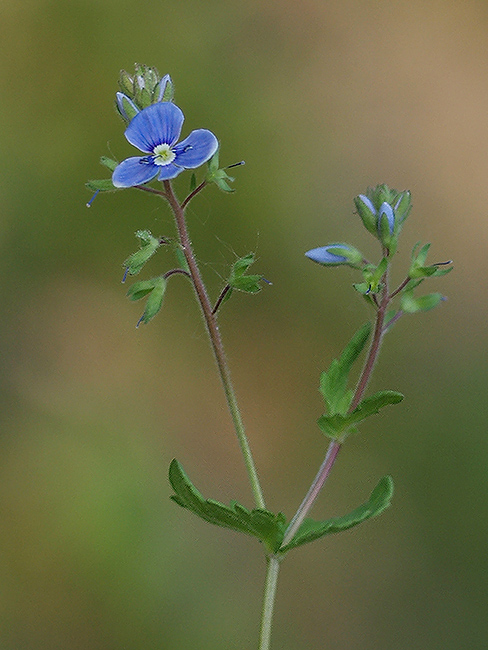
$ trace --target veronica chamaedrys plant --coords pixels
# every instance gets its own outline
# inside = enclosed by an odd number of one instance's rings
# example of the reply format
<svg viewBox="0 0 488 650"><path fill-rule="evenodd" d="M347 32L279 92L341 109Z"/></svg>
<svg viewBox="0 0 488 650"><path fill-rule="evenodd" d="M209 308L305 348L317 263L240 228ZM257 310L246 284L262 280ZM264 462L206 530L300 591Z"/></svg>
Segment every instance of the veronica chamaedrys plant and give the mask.
<svg viewBox="0 0 488 650"><path fill-rule="evenodd" d="M144 154L119 162L103 157L100 162L112 172L111 178L88 182L88 187L97 192L135 188L161 198L169 205L174 217L175 233L156 237L148 230L136 231L140 248L126 258L124 279L139 274L164 245L174 252L175 266L154 277L133 283L127 293L130 300L146 300L144 312L138 323L149 323L160 310L170 278L182 276L192 284L207 331L254 498L254 507L249 508L233 499L228 505L204 497L191 481L176 458L170 464L169 479L174 492L173 501L207 522L258 538L265 553L267 567L258 649L270 650L271 626L280 564L291 550L330 534L344 531L378 515L389 506L394 486L390 476L382 477L365 502L345 515L316 522L308 516L328 477L342 447L351 433L357 432L359 424L385 407L402 402L403 394L392 390L381 390L366 396L366 391L386 333L405 315L432 309L444 299L439 293L416 296L418 288L426 279L442 276L451 270L450 262L428 265L426 260L430 245L414 245L410 266L403 281L395 288L390 288L390 271L402 225L410 212L411 200L409 191L400 192L381 184L354 198L357 211L367 231L375 237L381 247L376 261L368 261L356 247L346 243L330 243L308 251L305 256L323 267L348 266L361 276L353 287L371 307L372 318L358 329L343 351L320 376L320 391L324 400L324 412L317 420L318 427L329 443L325 456L306 495L290 520L281 512L267 510L258 474L239 409L218 324L218 313L236 290L254 295L260 291L263 279L261 275L248 273L256 255L251 252L234 262L220 291L213 301L202 277L189 236L185 210L196 195L212 184L226 192L232 191L226 169L219 167L218 139L208 130L198 129L178 144L183 122L183 113L173 102L173 86L169 76L160 77L154 68L136 65L136 74L121 73L116 101L117 110L127 125L125 137ZM196 169L208 162L198 184L195 172L191 175L187 197L181 200L176 196L171 180L187 169ZM350 371L367 347L367 351L359 380L351 385ZM246 641L243 645L247 650L252 644Z"/></svg>

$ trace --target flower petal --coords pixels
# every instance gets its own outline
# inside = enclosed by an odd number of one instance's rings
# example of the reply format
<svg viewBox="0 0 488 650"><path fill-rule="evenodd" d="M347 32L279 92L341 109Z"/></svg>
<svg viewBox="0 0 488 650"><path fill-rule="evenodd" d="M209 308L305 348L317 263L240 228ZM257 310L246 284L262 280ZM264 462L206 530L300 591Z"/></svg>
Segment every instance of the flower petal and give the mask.
<svg viewBox="0 0 488 650"><path fill-rule="evenodd" d="M112 181L115 187L125 188L146 183L153 179L157 174L160 168L151 162L140 162L146 159L142 157L132 157L125 160L116 167L112 176Z"/></svg>
<svg viewBox="0 0 488 650"><path fill-rule="evenodd" d="M191 132L188 137L173 148L176 157L173 163L185 168L194 168L198 167L211 158L218 147L218 141L215 135L211 132L205 129L198 129Z"/></svg>
<svg viewBox="0 0 488 650"><path fill-rule="evenodd" d="M128 141L142 151L148 153L152 153L155 147L160 144L167 144L172 145L178 140L184 120L183 112L171 102L159 102L159 103L148 106L134 117L125 131L125 135Z"/></svg>
<svg viewBox="0 0 488 650"><path fill-rule="evenodd" d="M175 165L174 163L170 163L170 164L158 167L158 180L162 181L167 180L174 178L182 172L185 171L183 167Z"/></svg>

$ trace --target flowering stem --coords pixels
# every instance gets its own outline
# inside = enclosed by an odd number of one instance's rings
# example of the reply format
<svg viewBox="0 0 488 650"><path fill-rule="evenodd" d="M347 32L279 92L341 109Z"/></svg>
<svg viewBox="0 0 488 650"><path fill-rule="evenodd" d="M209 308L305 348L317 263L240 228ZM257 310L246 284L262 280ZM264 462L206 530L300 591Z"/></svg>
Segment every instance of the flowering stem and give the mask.
<svg viewBox="0 0 488 650"><path fill-rule="evenodd" d="M249 444L245 431L235 394L216 317L214 313L193 252L186 224L184 207L179 202L174 192L170 181L164 181L165 197L169 203L174 215L179 236L180 243L187 262L196 295L201 308L219 371L228 406L233 422L249 478L255 502L258 508L265 508L264 498Z"/></svg>
<svg viewBox="0 0 488 650"><path fill-rule="evenodd" d="M316 475L308 492L291 521L286 531L282 545L283 547L291 540L310 511L327 479L336 460L343 443L339 440L331 440L325 458ZM382 339L385 332L384 323L387 307L391 298L388 293L388 268L382 279L383 283L382 297L377 312L373 337L366 361L355 391L350 407L349 412L353 411L359 404L368 384L381 347Z"/></svg>

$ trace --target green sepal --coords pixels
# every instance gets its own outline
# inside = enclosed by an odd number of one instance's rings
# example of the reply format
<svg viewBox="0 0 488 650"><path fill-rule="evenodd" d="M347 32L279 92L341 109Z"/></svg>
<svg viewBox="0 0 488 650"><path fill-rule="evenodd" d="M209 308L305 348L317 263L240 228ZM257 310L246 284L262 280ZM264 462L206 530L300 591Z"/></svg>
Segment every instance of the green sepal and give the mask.
<svg viewBox="0 0 488 650"><path fill-rule="evenodd" d="M180 506L189 510L202 519L212 524L234 530L257 538L264 543L268 551L272 553L276 552L279 548L283 539L287 521L282 513L275 514L265 509L257 509L249 510L234 500L228 506L211 499L205 499L195 486L194 486L178 461L173 459L169 468L169 480L175 493L170 498Z"/></svg>
<svg viewBox="0 0 488 650"><path fill-rule="evenodd" d="M362 272L363 274L364 282L354 286L355 289L364 295L373 294L377 294L382 289L382 285L381 281L388 267L388 260L385 256L376 267L375 265L369 264L364 267ZM364 291L366 284L367 288Z"/></svg>
<svg viewBox="0 0 488 650"><path fill-rule="evenodd" d="M97 180L90 180L85 183L85 186L89 189L93 191L105 192L108 191L115 191L121 189L114 186L111 179L101 179Z"/></svg>
<svg viewBox="0 0 488 650"><path fill-rule="evenodd" d="M224 169L219 169L219 148L208 162L208 169L206 179L207 183L215 183L223 192L231 193L236 190L230 186L227 181L233 182L234 178L229 176Z"/></svg>
<svg viewBox="0 0 488 650"><path fill-rule="evenodd" d="M415 298L412 291L407 291L402 295L401 302L401 308L404 312L411 313L415 313L421 311L427 311L437 306L441 301L445 300L443 295L439 293L433 293Z"/></svg>
<svg viewBox="0 0 488 650"><path fill-rule="evenodd" d="M412 280L423 279L429 277L439 277L445 275L451 271L453 267L445 268L440 268L436 264L428 266L425 265L427 254L431 245L430 243L424 244L417 254L417 250L420 245L420 241L413 247L412 254L412 260L408 275ZM447 261L445 264L449 264Z"/></svg>
<svg viewBox="0 0 488 650"><path fill-rule="evenodd" d="M125 261L123 265L127 270L128 274L133 276L139 273L143 267L154 254L160 246L160 240L153 236L149 230L140 230L135 233L136 237L140 239L140 249L128 257Z"/></svg>
<svg viewBox="0 0 488 650"><path fill-rule="evenodd" d="M100 161L100 163L111 171L113 172L118 165L119 163L116 161L112 159L105 156L101 156Z"/></svg>
<svg viewBox="0 0 488 650"><path fill-rule="evenodd" d="M142 322L145 324L149 323L160 310L161 308L166 288L166 281L163 275L155 278L134 283L127 292L127 296L130 300L135 301L139 300L147 296L146 306L142 316L138 323Z"/></svg>
<svg viewBox="0 0 488 650"><path fill-rule="evenodd" d="M312 542L326 535L344 531L357 525L380 514L390 505L393 492L393 481L391 477L387 475L382 478L372 492L367 502L366 502L345 516L331 518L324 521L317 521L306 518L293 538L287 545L280 548L278 552L283 553L307 543Z"/></svg>
<svg viewBox="0 0 488 650"><path fill-rule="evenodd" d="M189 192L192 193L196 188L196 177L195 173L192 173L190 179Z"/></svg>
<svg viewBox="0 0 488 650"><path fill-rule="evenodd" d="M246 272L250 266L254 263L255 259L254 253L252 252L237 260L232 266L230 276L228 280L228 284L232 290L233 289L248 293L258 293L261 289L262 275L246 275Z"/></svg>
<svg viewBox="0 0 488 650"><path fill-rule="evenodd" d="M179 243L175 241L173 244L173 249L179 266L188 273L190 274L190 270L184 253Z"/></svg>
<svg viewBox="0 0 488 650"><path fill-rule="evenodd" d="M121 70L120 73L118 83L121 91L132 99L134 96L134 81L132 77L125 70Z"/></svg>
<svg viewBox="0 0 488 650"><path fill-rule="evenodd" d="M344 415L347 413L352 397L352 393L347 388L348 376L353 364L363 350L370 335L372 326L370 322L367 322L356 332L343 351L339 359L334 359L331 363L329 369L321 374L319 390L324 398L329 416L333 416L338 413Z"/></svg>

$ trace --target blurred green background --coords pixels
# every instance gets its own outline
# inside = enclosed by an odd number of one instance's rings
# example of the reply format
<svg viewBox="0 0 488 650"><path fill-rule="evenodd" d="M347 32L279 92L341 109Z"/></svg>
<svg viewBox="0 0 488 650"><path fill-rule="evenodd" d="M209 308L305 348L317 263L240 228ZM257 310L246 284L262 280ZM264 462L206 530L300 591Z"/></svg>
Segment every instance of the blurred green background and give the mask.
<svg viewBox="0 0 488 650"><path fill-rule="evenodd" d="M226 501L234 497L251 506L252 499L191 289L183 279L172 280L161 317L136 331L141 305L127 302L121 280L123 261L137 246L133 231L144 227L159 235L172 235L171 217L163 202L134 190L99 196L89 211L84 181L107 175L97 162L101 154L121 159L132 154L112 105L119 71L140 61L171 74L186 119L183 136L195 128L209 128L221 139L221 163L247 162L235 171L237 193L225 196L212 186L193 202L188 217L195 247L213 297L234 257L258 249L257 269L274 283L255 297L237 296L222 311L221 324L241 406L270 508L292 515L320 463L327 444L314 422L323 410L317 389L319 374L370 312L350 286L357 276L347 269L322 269L303 258L305 249L346 239L371 256L376 245L353 214L352 197L378 182L412 190L414 207L403 233L396 271L398 282L415 241L432 241L431 262L454 258L455 272L427 288L447 294L450 300L432 312L402 320L388 338L371 388L403 390L406 401L363 426L363 436L350 438L313 513L316 518L343 513L362 503L382 474L391 473L397 486L393 506L376 521L294 552L282 566L272 648L286 650L485 649L488 642L488 446L486 434L487 341L484 273L488 265L488 4L484 1L346 1L82 0L4 0L0 3L1 229L0 647L4 650L98 650L255 649L264 575L263 552L255 540L203 524L168 500L167 464L176 456L205 495ZM152 262L150 273L170 263L164 252ZM182 195L190 178L184 173L175 184Z"/></svg>

